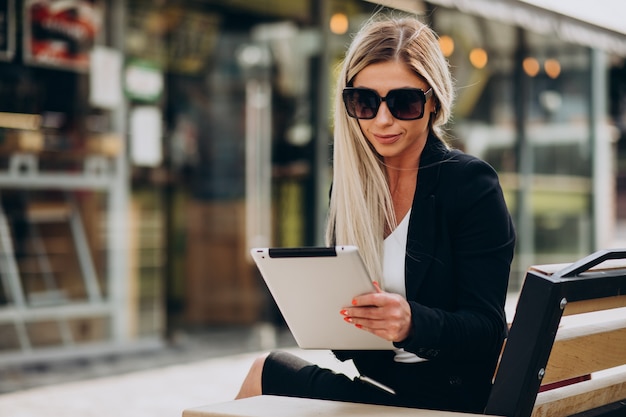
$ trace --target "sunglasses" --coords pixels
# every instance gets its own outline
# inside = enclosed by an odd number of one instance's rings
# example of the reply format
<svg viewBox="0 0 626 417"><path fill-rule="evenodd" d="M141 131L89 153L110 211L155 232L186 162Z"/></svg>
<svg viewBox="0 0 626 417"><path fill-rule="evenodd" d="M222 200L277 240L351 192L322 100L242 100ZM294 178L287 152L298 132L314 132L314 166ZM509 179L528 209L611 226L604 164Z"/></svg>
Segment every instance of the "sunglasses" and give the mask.
<svg viewBox="0 0 626 417"><path fill-rule="evenodd" d="M343 99L348 115L353 118L360 119L371 119L375 118L379 109L381 102L385 101L390 112L396 119L403 120L415 120L423 117L425 104L434 92L431 87L425 93L422 89L414 88L402 88L390 90L385 97L381 97L376 91L366 88L348 87L343 90Z"/></svg>

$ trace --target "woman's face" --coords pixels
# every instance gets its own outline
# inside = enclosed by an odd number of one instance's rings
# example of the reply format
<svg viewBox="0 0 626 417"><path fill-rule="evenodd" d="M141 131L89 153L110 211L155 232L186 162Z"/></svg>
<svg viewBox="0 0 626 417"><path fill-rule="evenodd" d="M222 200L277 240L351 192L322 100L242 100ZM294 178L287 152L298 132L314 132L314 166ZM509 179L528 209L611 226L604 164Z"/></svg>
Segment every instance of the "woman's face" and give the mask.
<svg viewBox="0 0 626 417"><path fill-rule="evenodd" d="M386 102L382 102L375 117L371 119L358 119L360 126L366 138L390 166L405 167L416 167L425 144L429 131L429 120L430 114L434 109L434 100L432 97L425 102L423 118L413 120L398 120L390 112ZM388 61L369 65L357 74L353 81L353 87L365 87L376 91L380 97L386 97L390 90L401 88L418 88L426 92L430 87L426 82L407 67L404 63L397 61Z"/></svg>

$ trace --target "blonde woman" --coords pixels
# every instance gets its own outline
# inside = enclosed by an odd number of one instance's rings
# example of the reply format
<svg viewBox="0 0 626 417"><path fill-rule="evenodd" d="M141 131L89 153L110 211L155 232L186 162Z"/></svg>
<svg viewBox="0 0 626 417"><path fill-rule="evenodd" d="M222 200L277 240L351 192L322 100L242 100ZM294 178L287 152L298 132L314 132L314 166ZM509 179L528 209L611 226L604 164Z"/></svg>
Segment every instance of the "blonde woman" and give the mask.
<svg viewBox="0 0 626 417"><path fill-rule="evenodd" d="M452 78L433 31L415 18L378 17L368 22L355 37L342 66L335 99L334 173L327 230L327 245L357 245L372 277L378 277L379 291L354 298L352 305L338 312L337 319L395 343L394 351L334 351L339 360L352 359L361 376L355 379L324 369L285 352L273 352L256 360L242 386L238 398L268 394L472 412L482 412L490 392L491 380L506 331L504 305L516 235L495 171L483 161L450 148L444 140L443 127L449 119L454 96Z"/></svg>

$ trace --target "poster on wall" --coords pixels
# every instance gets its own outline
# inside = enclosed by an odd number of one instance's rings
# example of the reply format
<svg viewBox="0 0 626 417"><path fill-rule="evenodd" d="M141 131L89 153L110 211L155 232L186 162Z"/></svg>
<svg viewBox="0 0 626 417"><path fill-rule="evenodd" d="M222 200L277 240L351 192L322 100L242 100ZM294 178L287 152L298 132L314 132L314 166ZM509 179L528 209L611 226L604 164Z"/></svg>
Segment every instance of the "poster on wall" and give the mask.
<svg viewBox="0 0 626 417"><path fill-rule="evenodd" d="M7 61L11 60L13 58L15 37L14 6L14 0L0 0L0 60Z"/></svg>
<svg viewBox="0 0 626 417"><path fill-rule="evenodd" d="M24 58L25 62L35 65L47 66L82 71L88 70L90 61L89 56L101 29L102 23L102 3L97 0L24 0Z"/></svg>

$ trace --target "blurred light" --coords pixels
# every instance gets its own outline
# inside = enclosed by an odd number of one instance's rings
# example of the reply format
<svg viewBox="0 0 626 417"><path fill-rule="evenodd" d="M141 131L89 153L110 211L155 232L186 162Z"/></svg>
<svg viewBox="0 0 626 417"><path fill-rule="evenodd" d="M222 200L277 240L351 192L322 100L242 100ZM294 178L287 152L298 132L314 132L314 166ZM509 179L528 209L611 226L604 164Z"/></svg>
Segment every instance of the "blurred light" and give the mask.
<svg viewBox="0 0 626 417"><path fill-rule="evenodd" d="M440 48L444 56L447 57L451 56L454 51L455 46L454 41L450 36L444 35L439 38L439 42Z"/></svg>
<svg viewBox="0 0 626 417"><path fill-rule="evenodd" d="M488 60L488 54L484 49L480 48L475 48L470 51L469 58L470 62L475 68L480 69L484 68L487 64Z"/></svg>
<svg viewBox="0 0 626 417"><path fill-rule="evenodd" d="M546 72L546 73L550 78L555 79L560 75L561 70L561 66L557 59L547 59L544 64L544 68Z"/></svg>
<svg viewBox="0 0 626 417"><path fill-rule="evenodd" d="M532 57L528 57L523 60L523 61L522 65L524 70L527 75L531 77L535 77L539 72L540 68L540 65L537 59Z"/></svg>
<svg viewBox="0 0 626 417"><path fill-rule="evenodd" d="M343 35L348 31L349 25L348 17L343 13L336 13L331 16L330 22L330 29L332 33L339 35Z"/></svg>

